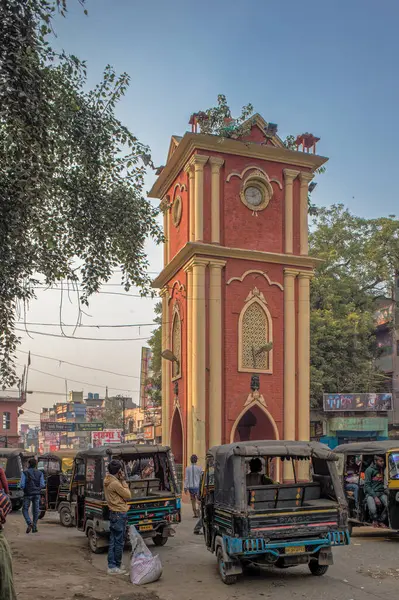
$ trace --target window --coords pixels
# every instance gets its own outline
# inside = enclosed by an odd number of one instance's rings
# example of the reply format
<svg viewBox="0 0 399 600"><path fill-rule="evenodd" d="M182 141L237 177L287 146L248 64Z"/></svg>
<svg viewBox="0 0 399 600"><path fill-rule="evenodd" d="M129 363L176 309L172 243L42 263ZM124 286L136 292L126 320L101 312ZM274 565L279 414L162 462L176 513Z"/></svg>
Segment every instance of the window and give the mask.
<svg viewBox="0 0 399 600"><path fill-rule="evenodd" d="M389 478L391 479L398 480L399 478L399 454L395 452L389 455L388 463L389 469Z"/></svg>
<svg viewBox="0 0 399 600"><path fill-rule="evenodd" d="M172 379L176 379L181 377L181 320L179 312L177 306L176 307L174 313L172 324L172 351L177 360L172 362Z"/></svg>
<svg viewBox="0 0 399 600"><path fill-rule="evenodd" d="M11 413L9 412L5 412L3 413L2 426L3 430L10 430L11 428Z"/></svg>
<svg viewBox="0 0 399 600"><path fill-rule="evenodd" d="M262 293L256 289L248 296L246 304L241 313L239 321L239 370L249 372L272 372L272 351L269 345L272 340L272 328L270 314L268 310Z"/></svg>

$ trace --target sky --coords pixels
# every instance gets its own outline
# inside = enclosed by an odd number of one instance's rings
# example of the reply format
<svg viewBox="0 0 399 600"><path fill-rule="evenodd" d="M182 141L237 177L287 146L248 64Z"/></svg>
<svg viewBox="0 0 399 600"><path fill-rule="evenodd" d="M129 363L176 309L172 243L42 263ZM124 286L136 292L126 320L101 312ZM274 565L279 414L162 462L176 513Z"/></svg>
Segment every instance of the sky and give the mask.
<svg viewBox="0 0 399 600"><path fill-rule="evenodd" d="M214 106L219 92L226 95L234 117L249 101L266 120L278 124L280 136L310 132L320 137L318 153L329 157L326 173L318 177L313 199L319 205L342 203L359 216L375 217L397 213L397 186L399 123L397 116L399 85L397 70L399 54L399 5L396 0L338 0L321 2L314 0L227 0L194 2L190 0L87 0L87 17L77 0L69 0L69 16L55 20L56 46L87 60L89 86L96 85L106 64L131 76L131 86L117 108L117 115L141 141L149 145L156 165L164 164L171 135L185 133L191 113ZM138 398L141 347L151 332L154 301L107 292L124 292L118 285L120 278L116 273L110 285L93 299L82 323L95 325L144 324L141 328L78 329L75 336L101 338L130 338L135 341L92 341L22 334L21 351L33 353L27 388L34 391L25 406L24 422L37 423L40 408L63 400L66 388L103 393L108 384L111 394L121 393ZM24 319L29 323L60 323L60 291L39 290ZM62 318L65 323L74 323L77 315L76 301L63 295ZM151 273L157 274L162 266L162 249L148 243ZM124 374L124 377L63 364L62 360ZM31 330L61 335L60 328L28 325ZM28 355L21 352L17 357L20 371ZM148 176L148 187L154 181L153 176Z"/></svg>

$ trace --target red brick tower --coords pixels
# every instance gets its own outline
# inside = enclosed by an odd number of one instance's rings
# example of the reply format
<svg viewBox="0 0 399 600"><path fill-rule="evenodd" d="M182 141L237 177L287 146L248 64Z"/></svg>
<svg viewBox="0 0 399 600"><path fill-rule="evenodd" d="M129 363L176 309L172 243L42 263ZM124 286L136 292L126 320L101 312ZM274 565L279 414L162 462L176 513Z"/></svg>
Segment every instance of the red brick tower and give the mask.
<svg viewBox="0 0 399 600"><path fill-rule="evenodd" d="M161 290L163 305L163 346L176 361L163 360L163 441L172 445L177 463L185 464L194 451L202 464L207 447L236 440L261 439L309 439L309 284L315 261L308 256L308 186L315 170L325 162L325 158L306 152L287 150L260 115L251 118L251 130L245 140L193 133L172 137L167 161L149 195L161 199L164 210L165 245L163 270L153 284Z"/></svg>

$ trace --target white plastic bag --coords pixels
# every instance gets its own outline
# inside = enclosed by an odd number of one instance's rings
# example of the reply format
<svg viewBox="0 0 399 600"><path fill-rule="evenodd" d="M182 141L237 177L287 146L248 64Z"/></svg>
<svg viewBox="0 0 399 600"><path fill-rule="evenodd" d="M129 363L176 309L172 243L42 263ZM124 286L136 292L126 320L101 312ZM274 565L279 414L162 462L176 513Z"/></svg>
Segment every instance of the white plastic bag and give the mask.
<svg viewBox="0 0 399 600"><path fill-rule="evenodd" d="M132 548L132 553L130 569L130 578L133 585L142 585L156 581L162 576L162 565L158 555L153 556L151 552L146 545L143 539L134 526L129 526L129 535Z"/></svg>

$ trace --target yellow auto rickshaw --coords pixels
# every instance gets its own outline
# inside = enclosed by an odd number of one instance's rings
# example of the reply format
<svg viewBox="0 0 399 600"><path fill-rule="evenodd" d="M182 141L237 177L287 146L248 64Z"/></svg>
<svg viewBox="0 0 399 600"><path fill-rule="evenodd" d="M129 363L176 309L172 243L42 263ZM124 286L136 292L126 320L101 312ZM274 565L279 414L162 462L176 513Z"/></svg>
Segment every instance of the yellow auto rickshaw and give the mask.
<svg viewBox="0 0 399 600"><path fill-rule="evenodd" d="M371 525L372 521L367 504L367 495L365 487L366 470L373 462L375 456L383 456L385 461L384 476L384 486L387 499L387 508L381 521L382 526L388 527L393 530L399 531L399 440L385 440L383 441L349 443L340 445L333 450L339 455L339 472L341 476L348 504L350 529L357 526L366 526ZM382 513L384 507L379 505L379 509Z"/></svg>

